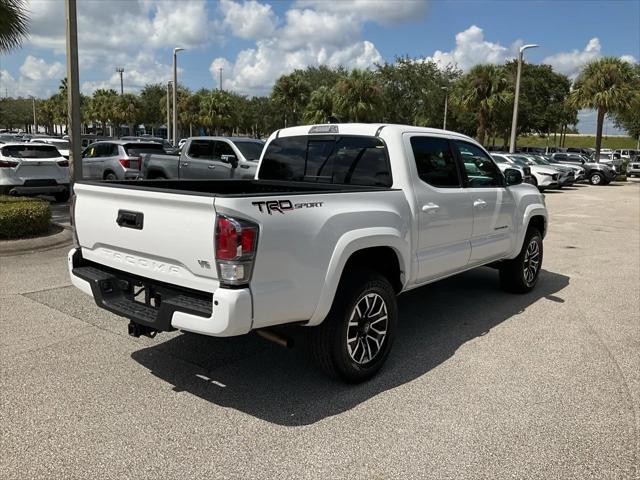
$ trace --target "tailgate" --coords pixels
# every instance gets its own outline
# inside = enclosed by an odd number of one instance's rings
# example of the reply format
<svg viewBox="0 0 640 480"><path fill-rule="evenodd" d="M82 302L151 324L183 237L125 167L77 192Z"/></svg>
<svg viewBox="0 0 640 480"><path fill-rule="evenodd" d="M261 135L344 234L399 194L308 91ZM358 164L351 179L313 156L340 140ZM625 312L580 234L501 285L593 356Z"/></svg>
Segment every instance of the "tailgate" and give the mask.
<svg viewBox="0 0 640 480"><path fill-rule="evenodd" d="M218 286L214 255L214 238L215 216L213 197L187 194L131 189L84 183L77 183L74 187L76 198L74 219L79 242L85 259L120 270L159 281L203 291L213 292Z"/></svg>

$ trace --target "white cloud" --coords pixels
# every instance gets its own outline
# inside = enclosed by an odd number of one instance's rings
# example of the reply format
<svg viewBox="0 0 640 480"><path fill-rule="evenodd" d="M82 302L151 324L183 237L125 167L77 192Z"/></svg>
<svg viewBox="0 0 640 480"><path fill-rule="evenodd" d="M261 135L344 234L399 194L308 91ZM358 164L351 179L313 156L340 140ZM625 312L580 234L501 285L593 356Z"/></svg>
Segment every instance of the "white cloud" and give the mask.
<svg viewBox="0 0 640 480"><path fill-rule="evenodd" d="M0 71L0 85L1 95L16 96L48 96L56 92L61 80L65 75L65 67L59 62L48 63L43 59L28 55L19 69L20 74L17 79L6 70Z"/></svg>
<svg viewBox="0 0 640 480"><path fill-rule="evenodd" d="M272 35L276 28L277 18L270 5L260 3L254 0L247 1L241 4L228 0L221 0L220 9L224 16L223 24L237 37L245 39L260 39Z"/></svg>
<svg viewBox="0 0 640 480"><path fill-rule="evenodd" d="M283 25L274 29L271 35L257 40L255 46L241 51L233 62L221 57L215 58L210 66L210 72L215 82L218 78L218 70L221 66L227 74L223 76L224 88L244 94L267 94L278 77L299 68L310 66L327 65L333 67L344 66L350 68L369 68L383 59L373 43L361 40L362 20L353 15L308 9L293 8L286 12ZM231 0L225 0L226 8L230 8Z"/></svg>
<svg viewBox="0 0 640 480"><path fill-rule="evenodd" d="M575 49L570 52L563 52L552 55L544 59L542 63L551 65L555 70L572 78L576 77L583 65L590 61L597 59L601 56L601 45L599 39L594 37L587 44L582 51Z"/></svg>
<svg viewBox="0 0 640 480"><path fill-rule="evenodd" d="M622 60L629 63L634 64L638 63L638 61L634 56L630 55L623 55L619 58Z"/></svg>
<svg viewBox="0 0 640 480"><path fill-rule="evenodd" d="M316 11L342 15L354 16L364 21L373 21L385 25L402 23L412 21L420 20L426 16L429 4L428 0L395 0L391 1L379 0L300 0L295 4L302 8L307 7L312 8Z"/></svg>
<svg viewBox="0 0 640 480"><path fill-rule="evenodd" d="M445 52L438 50L429 58L440 66L445 67L449 65L456 66L463 70L467 70L476 64L487 63L499 64L504 62L508 59L514 57L514 52L519 42L517 42L509 48L503 46L498 43L493 43L485 40L483 30L475 25L472 26L460 33L456 34L456 47L451 51Z"/></svg>

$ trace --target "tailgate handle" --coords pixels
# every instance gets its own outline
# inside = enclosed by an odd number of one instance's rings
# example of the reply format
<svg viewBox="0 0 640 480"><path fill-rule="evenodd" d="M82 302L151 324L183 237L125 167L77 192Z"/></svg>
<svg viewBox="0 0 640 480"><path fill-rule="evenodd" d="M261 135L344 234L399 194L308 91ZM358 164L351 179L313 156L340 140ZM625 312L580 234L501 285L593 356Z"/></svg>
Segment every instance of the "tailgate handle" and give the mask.
<svg viewBox="0 0 640 480"><path fill-rule="evenodd" d="M143 229L143 220L144 216L142 212L138 212L122 210L119 210L116 222L120 227L136 229L141 230Z"/></svg>

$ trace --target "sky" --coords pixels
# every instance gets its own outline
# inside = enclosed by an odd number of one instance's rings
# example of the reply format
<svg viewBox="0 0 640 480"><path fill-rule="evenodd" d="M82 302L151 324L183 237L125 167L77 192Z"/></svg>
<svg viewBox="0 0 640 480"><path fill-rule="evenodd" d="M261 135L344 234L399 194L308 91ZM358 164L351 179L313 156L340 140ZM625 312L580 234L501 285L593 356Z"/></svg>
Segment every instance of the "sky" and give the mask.
<svg viewBox="0 0 640 480"><path fill-rule="evenodd" d="M454 64L465 71L477 63L500 63L515 57L518 47L526 42L540 44L539 48L526 51L525 61L548 64L574 79L585 62L604 56L616 56L636 64L640 58L640 0L500 1L464 0L146 0L78 0L78 32L81 91L89 95L98 88L121 88L117 67L124 68L124 91L138 92L146 83L164 83L170 79L173 47L185 48L178 55L178 80L192 89L218 87L221 68L224 89L251 96L268 94L275 80L297 68L320 65L372 68L376 63L393 62L396 56L428 57L441 65ZM27 96L46 97L54 93L65 74L64 0L25 0L31 16L30 36L20 49L0 58L0 96ZM579 130L583 133L595 132L594 112L580 112ZM608 121L604 133L618 133Z"/></svg>

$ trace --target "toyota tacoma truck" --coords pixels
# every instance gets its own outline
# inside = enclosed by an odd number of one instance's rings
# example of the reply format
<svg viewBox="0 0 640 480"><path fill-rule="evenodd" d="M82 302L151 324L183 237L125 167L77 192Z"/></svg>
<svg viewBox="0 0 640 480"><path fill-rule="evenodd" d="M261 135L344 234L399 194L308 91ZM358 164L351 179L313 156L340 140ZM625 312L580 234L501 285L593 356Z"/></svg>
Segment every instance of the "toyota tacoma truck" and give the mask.
<svg viewBox="0 0 640 480"><path fill-rule="evenodd" d="M254 179L205 180L83 181L76 183L72 213L77 243L67 256L72 283L95 300L99 306L130 320L128 333L137 336L175 330L222 337L256 332L278 337L276 326L288 324L307 327L311 355L325 372L348 382L362 382L377 373L389 354L397 329L397 295L484 264L498 268L501 287L513 292L528 292L535 286L541 269L548 216L543 197L534 186L523 183L520 171L507 168L503 174L485 150L471 138L453 132L409 126L374 124L330 124L287 128L273 133L266 143Z"/></svg>

